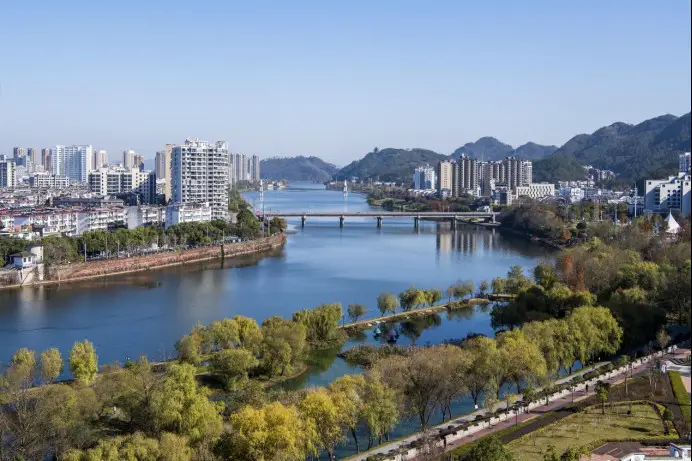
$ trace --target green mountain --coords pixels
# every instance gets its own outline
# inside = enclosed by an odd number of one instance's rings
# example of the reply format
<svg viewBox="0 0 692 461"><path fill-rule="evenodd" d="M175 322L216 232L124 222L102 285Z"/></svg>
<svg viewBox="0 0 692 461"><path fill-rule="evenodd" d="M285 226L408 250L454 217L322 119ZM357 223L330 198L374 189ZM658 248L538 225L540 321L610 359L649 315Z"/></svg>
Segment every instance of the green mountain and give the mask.
<svg viewBox="0 0 692 461"><path fill-rule="evenodd" d="M348 179L355 177L362 179L372 179L389 182L389 181L404 182L411 181L414 168L427 164L434 166L442 160L448 160L447 156L429 150L417 148L407 149L386 148L381 150L376 149L361 159L353 162L343 168L335 175L335 179Z"/></svg>
<svg viewBox="0 0 692 461"><path fill-rule="evenodd" d="M542 145L531 142L522 145L512 151L507 155L515 156L522 159L534 161L545 157L555 152L558 148L557 146L547 145Z"/></svg>
<svg viewBox="0 0 692 461"><path fill-rule="evenodd" d="M261 160L260 167L260 175L262 179L297 181L322 182L328 181L339 170L335 165L325 162L319 158L313 156L309 157L302 156L281 158L277 157Z"/></svg>
<svg viewBox="0 0 692 461"><path fill-rule="evenodd" d="M457 149L452 153L452 157L458 158L462 155L487 161L500 160L510 154L514 149L511 145L505 144L493 137L483 137L474 142L465 144Z"/></svg>
<svg viewBox="0 0 692 461"><path fill-rule="evenodd" d="M611 170L619 175L618 181L625 182L651 177L663 177L677 171L679 153L690 150L690 112L680 117L665 115L653 118L634 125L620 122L601 128L590 134L580 134L571 139L550 156L535 162L533 166L534 180L559 180L580 179L582 173L574 165L591 165L597 168Z"/></svg>

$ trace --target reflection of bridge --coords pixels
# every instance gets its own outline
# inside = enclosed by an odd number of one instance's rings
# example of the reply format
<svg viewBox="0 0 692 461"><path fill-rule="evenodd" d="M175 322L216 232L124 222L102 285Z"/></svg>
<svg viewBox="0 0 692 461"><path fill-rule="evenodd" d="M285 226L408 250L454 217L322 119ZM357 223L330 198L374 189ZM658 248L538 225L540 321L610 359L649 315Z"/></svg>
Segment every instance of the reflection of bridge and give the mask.
<svg viewBox="0 0 692 461"><path fill-rule="evenodd" d="M345 219L348 217L365 218L376 218L378 228L382 226L382 222L384 218L413 218L414 224L417 227L421 219L446 220L451 222L452 228L456 228L457 220L473 218L481 219L495 223L496 212L402 212L394 211L390 212L382 211L342 212L299 212L291 211L287 212L275 211L265 213L267 218L276 217L290 218L291 217L297 217L301 218L301 225L304 226L308 218L323 217L332 217L339 218L340 227L344 226Z"/></svg>

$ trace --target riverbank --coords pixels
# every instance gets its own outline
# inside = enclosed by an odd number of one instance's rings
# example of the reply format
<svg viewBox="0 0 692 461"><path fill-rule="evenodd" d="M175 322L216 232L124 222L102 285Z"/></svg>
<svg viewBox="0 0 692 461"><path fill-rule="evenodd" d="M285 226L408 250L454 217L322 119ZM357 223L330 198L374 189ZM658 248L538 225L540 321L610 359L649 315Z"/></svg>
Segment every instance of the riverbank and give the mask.
<svg viewBox="0 0 692 461"><path fill-rule="evenodd" d="M140 256L78 263L45 267L40 265L37 269L43 268L43 277L35 277L35 281L28 283L23 283L1 286L0 289L19 288L25 286L34 286L67 283L104 277L156 270L168 267L225 258L231 258L246 255L266 252L285 245L286 236L282 233L269 237L261 238L245 242L211 246Z"/></svg>

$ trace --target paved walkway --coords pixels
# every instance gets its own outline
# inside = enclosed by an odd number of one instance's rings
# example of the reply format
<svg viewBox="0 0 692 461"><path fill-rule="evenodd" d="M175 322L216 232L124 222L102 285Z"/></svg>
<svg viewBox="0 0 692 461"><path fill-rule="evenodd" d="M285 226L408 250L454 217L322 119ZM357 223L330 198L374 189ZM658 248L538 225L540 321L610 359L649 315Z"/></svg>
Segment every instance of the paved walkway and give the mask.
<svg viewBox="0 0 692 461"><path fill-rule="evenodd" d="M552 401L547 405L539 406L531 410L531 413L520 413L517 417L513 417L480 430L472 434L447 444L445 452L472 442L482 437L512 426L517 423L527 421L545 413L557 410L572 403L572 394L567 395ZM384 454L408 444L422 437L422 433L417 433L397 441L382 445L370 451L348 458L349 461L363 461L368 457L377 454ZM446 428L451 425L459 425L472 420L478 415L484 415L487 410L479 410L472 413L464 415L434 427L433 430ZM574 392L574 402L580 401L594 394L595 380L591 380L589 387L589 392L583 390ZM579 371L556 381L556 384L561 384L589 371L598 366L600 366L607 362L601 362L593 366ZM637 376L645 372L648 362L643 362L632 369L632 375ZM622 373L604 381L613 385L624 381ZM507 404L499 403L492 410L504 409ZM410 457L409 460L415 460L415 457Z"/></svg>

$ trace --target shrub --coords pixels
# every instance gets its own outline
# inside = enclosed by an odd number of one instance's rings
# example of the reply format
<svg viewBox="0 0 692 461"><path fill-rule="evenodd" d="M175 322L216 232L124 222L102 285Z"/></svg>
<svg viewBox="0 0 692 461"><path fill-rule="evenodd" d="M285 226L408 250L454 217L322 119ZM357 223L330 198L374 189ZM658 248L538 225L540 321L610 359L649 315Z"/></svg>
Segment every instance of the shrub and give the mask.
<svg viewBox="0 0 692 461"><path fill-rule="evenodd" d="M691 426L691 401L690 394L687 392L679 372L675 371L669 371L669 376L673 391L676 398L681 409L688 431Z"/></svg>

